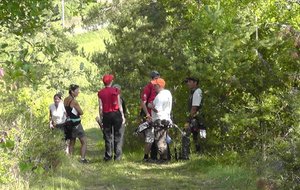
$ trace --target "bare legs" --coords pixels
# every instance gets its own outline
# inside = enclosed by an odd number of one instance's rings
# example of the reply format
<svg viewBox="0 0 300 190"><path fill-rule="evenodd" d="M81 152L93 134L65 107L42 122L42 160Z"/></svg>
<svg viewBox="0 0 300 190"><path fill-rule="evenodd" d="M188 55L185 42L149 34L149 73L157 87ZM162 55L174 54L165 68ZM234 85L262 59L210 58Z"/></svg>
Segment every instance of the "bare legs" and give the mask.
<svg viewBox="0 0 300 190"><path fill-rule="evenodd" d="M81 159L85 159L86 152L87 148L87 140L86 136L82 136L84 137L79 138L81 145L80 153L81 155ZM75 143L76 141L76 139L71 139L69 143L69 154L72 155L73 155Z"/></svg>

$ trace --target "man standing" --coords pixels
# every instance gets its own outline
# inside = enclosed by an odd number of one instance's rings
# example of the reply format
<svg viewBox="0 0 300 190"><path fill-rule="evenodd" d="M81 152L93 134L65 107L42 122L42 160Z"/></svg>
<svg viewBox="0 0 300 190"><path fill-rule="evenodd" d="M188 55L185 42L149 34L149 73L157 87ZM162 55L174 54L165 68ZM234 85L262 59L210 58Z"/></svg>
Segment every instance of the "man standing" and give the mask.
<svg viewBox="0 0 300 190"><path fill-rule="evenodd" d="M116 88L112 87L112 83L115 76L107 74L108 75L104 75L102 79L105 86L106 87L102 89L98 92L99 108L99 117L100 115L99 123L102 123L103 127L103 132L105 143L105 152L104 161L108 161L112 159L112 151L114 151L114 160L121 160L122 152L122 144L124 132L124 126L125 120L119 90Z"/></svg>
<svg viewBox="0 0 300 190"><path fill-rule="evenodd" d="M154 126L154 137L156 144L157 142L158 151L160 155L161 159L161 161L167 161L168 159L168 155L166 138L167 134L167 128L171 125L169 124L173 122L171 120L172 100L172 96L169 90L164 89L165 87L165 83L164 79L160 78L151 81L154 86L155 90L157 93L157 95L153 101L153 102L148 105L152 110L151 109L152 118L152 122Z"/></svg>
<svg viewBox="0 0 300 190"><path fill-rule="evenodd" d="M152 103L157 94L151 81L143 88L143 90L141 94L141 99L140 104L142 109L141 114L140 114L143 119L143 122L147 121L151 121L151 109L147 106ZM150 155L151 160L156 160L157 158L157 149L156 144L152 143L151 134L153 133L153 129L152 127L147 129L144 132L145 139L144 152L144 161L148 161L149 159L149 154L151 151L151 157ZM150 74L151 80L154 80L159 78L160 76L159 72L153 70Z"/></svg>
<svg viewBox="0 0 300 190"><path fill-rule="evenodd" d="M180 158L183 159L189 159L190 140L189 138L191 134L193 135L193 139L196 147L196 151L200 153L199 134L200 132L201 138L206 138L206 133L205 128L203 122L203 117L201 112L202 102L202 90L198 87L199 81L199 79L193 77L189 77L185 79L185 82L190 90L190 94L188 104L188 118L184 129L186 134L182 137L182 154Z"/></svg>

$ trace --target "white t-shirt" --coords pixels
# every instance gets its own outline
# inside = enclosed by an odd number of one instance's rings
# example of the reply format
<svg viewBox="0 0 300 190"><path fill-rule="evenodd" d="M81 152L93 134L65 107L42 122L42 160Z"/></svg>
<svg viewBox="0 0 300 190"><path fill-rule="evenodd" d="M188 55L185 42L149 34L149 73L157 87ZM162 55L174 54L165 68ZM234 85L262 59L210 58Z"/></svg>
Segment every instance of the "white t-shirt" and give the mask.
<svg viewBox="0 0 300 190"><path fill-rule="evenodd" d="M66 111L63 103L61 102L59 103L57 109L54 103L49 106L50 111L52 116L52 121L56 124L60 124L64 122L65 122L66 118Z"/></svg>
<svg viewBox="0 0 300 190"><path fill-rule="evenodd" d="M202 99L202 91L199 87L198 90L197 88L193 94L192 105L193 106L200 106Z"/></svg>
<svg viewBox="0 0 300 190"><path fill-rule="evenodd" d="M151 111L152 117L152 121L154 121L158 119L163 120L163 119L171 121L171 117L172 101L172 96L169 90L164 89L157 94L153 102L154 108L159 112L155 113L152 109Z"/></svg>

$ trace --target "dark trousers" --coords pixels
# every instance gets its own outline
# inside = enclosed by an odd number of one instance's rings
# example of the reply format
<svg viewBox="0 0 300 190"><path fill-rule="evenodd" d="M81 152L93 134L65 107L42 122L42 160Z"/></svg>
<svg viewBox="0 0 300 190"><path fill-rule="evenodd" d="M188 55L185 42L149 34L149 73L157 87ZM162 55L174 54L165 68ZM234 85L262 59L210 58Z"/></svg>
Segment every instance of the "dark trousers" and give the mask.
<svg viewBox="0 0 300 190"><path fill-rule="evenodd" d="M158 159L157 158L158 152L158 148L156 143L152 143L151 147L150 158L154 160Z"/></svg>
<svg viewBox="0 0 300 190"><path fill-rule="evenodd" d="M120 160L122 155L123 138L124 134L125 126L122 125L122 118L121 113L119 111L115 112L103 113L103 135L105 142L105 155L103 159L108 160L112 159L113 155L113 148L114 150L114 159L116 160Z"/></svg>
<svg viewBox="0 0 300 190"><path fill-rule="evenodd" d="M196 148L196 152L200 153L200 148L199 137L199 133L196 129L196 131L191 130L191 128L188 128L186 131L185 129L186 135L182 136L182 147L181 156L179 156L183 159L189 159L190 149L190 137L192 133L194 143L195 143Z"/></svg>

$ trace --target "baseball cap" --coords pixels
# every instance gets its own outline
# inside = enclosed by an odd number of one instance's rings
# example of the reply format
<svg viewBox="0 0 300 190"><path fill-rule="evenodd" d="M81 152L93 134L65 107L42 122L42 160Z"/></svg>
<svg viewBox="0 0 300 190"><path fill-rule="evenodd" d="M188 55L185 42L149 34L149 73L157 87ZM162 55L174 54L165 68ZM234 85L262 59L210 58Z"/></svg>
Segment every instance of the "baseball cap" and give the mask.
<svg viewBox="0 0 300 190"><path fill-rule="evenodd" d="M114 76L110 74L105 74L102 79L103 83L106 85L110 84L114 79Z"/></svg>
<svg viewBox="0 0 300 190"><path fill-rule="evenodd" d="M151 72L150 75L150 76L152 79L156 77L159 77L160 75L158 71L155 70Z"/></svg>
<svg viewBox="0 0 300 190"><path fill-rule="evenodd" d="M119 84L115 84L111 87L117 88L121 90L121 86Z"/></svg>
<svg viewBox="0 0 300 190"><path fill-rule="evenodd" d="M155 79L150 82L154 85L155 85L155 84L160 86L161 87L165 88L163 87L165 87L165 83L164 79L160 78L156 79Z"/></svg>

